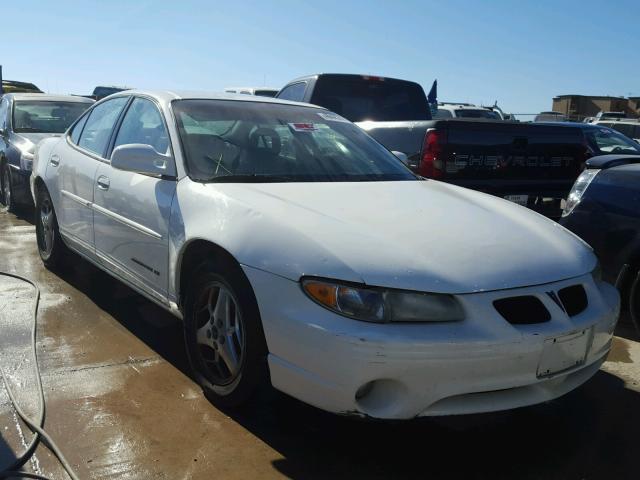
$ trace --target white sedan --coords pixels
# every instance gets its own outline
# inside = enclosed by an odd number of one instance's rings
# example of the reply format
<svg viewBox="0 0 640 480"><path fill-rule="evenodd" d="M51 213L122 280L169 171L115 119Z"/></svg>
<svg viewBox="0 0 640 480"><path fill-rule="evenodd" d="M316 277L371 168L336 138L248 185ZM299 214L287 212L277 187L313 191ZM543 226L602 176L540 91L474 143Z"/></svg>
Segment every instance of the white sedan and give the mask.
<svg viewBox="0 0 640 480"><path fill-rule="evenodd" d="M227 406L244 402L264 380L295 398L332 412L391 419L509 409L553 399L579 386L597 371L609 352L619 309L618 291L600 280L595 256L587 245L558 225L526 209L495 197L416 176L397 158L353 124L323 108L251 96L161 93L130 91L115 94L94 105L62 138L43 141L37 151L32 181L36 205L38 249L46 266L56 267L71 249L184 320L187 350L198 381L211 399Z"/></svg>

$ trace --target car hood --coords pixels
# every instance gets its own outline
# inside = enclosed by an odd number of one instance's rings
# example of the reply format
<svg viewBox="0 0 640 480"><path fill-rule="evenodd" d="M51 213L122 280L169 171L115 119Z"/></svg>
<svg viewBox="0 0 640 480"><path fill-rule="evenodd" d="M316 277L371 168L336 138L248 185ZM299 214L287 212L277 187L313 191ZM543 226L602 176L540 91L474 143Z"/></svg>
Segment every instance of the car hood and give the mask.
<svg viewBox="0 0 640 480"><path fill-rule="evenodd" d="M227 246L241 263L297 280L304 275L332 278L394 288L444 293L465 293L513 288L547 283L586 274L596 266L595 255L585 243L556 223L527 209L493 196L435 181L428 180L399 182L231 184L210 184L202 187L227 206L235 204L234 218L224 219L223 209L214 213L219 227L223 221L225 232L236 231L235 237Z"/></svg>
<svg viewBox="0 0 640 480"><path fill-rule="evenodd" d="M48 138L55 137L59 137L63 134L55 133L15 133L15 142L18 147L23 151L27 151L31 149L41 141Z"/></svg>

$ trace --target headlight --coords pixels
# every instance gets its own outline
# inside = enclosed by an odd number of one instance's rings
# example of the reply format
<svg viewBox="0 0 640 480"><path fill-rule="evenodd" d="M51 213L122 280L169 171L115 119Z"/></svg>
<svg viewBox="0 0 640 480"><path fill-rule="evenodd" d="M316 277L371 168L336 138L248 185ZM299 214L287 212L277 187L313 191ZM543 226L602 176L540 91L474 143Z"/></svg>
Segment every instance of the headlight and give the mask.
<svg viewBox="0 0 640 480"><path fill-rule="evenodd" d="M311 299L322 306L338 314L358 320L380 323L395 322L445 322L462 320L464 316L463 308L455 298L451 295L410 292L378 288L362 287L311 278L302 279L302 288Z"/></svg>
<svg viewBox="0 0 640 480"><path fill-rule="evenodd" d="M21 152L20 161L21 169L26 171L30 171L32 170L34 155L33 151L23 151Z"/></svg>
<svg viewBox="0 0 640 480"><path fill-rule="evenodd" d="M587 169L582 172L574 184L570 193L566 201L565 207L561 216L566 216L570 214L575 207L575 206L579 204L584 193L588 187L600 170L596 169Z"/></svg>

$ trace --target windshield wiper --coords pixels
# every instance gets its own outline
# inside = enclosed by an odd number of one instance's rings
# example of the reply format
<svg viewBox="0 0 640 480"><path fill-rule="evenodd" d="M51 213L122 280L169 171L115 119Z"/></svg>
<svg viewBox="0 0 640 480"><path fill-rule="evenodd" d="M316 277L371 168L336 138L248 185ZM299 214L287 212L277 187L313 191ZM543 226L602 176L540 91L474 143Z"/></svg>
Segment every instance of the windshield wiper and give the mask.
<svg viewBox="0 0 640 480"><path fill-rule="evenodd" d="M40 129L35 128L31 127L18 127L20 128L16 128L15 131L17 133L27 132L38 133L47 133Z"/></svg>

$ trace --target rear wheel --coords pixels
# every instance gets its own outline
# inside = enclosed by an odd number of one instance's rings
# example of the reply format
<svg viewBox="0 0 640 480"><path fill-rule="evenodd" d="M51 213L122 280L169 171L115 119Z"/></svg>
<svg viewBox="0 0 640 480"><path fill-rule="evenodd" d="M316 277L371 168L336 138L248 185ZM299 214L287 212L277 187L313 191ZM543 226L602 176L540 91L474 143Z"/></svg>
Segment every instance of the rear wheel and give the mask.
<svg viewBox="0 0 640 480"><path fill-rule="evenodd" d="M36 235L39 254L45 266L50 269L59 267L63 258L69 251L64 243L60 235L56 216L50 196L45 187L39 187L37 191L36 202Z"/></svg>
<svg viewBox="0 0 640 480"><path fill-rule="evenodd" d="M185 304L185 341L190 362L197 380L210 400L224 406L239 406L248 400L260 384L268 380L268 370L266 366L266 346L257 304L252 288L239 266L227 262L222 266L204 261L197 269L189 286Z"/></svg>
<svg viewBox="0 0 640 480"><path fill-rule="evenodd" d="M2 192L3 201L9 212L15 211L15 203L13 199L12 190L11 172L9 167L6 163L2 165L0 176L1 174Z"/></svg>

